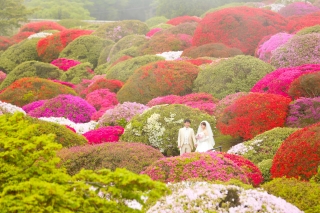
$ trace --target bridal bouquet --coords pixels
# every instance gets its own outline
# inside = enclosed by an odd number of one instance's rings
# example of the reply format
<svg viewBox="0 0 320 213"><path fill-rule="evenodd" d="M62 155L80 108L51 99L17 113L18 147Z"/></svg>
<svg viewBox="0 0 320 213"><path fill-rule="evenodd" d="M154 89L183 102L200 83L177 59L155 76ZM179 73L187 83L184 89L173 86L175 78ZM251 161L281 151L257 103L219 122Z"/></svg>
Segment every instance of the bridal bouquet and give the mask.
<svg viewBox="0 0 320 213"><path fill-rule="evenodd" d="M201 140L202 139L204 135L202 134L198 134L194 137L198 140Z"/></svg>

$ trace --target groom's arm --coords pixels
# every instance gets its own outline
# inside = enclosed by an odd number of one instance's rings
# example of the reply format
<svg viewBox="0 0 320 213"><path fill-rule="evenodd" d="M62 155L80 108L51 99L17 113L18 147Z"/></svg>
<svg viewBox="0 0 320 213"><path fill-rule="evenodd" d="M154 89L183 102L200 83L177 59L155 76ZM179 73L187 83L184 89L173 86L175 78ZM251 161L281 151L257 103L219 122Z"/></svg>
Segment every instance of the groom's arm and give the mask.
<svg viewBox="0 0 320 213"><path fill-rule="evenodd" d="M180 148L181 147L181 143L180 139L181 129L179 129L178 138L178 148Z"/></svg>

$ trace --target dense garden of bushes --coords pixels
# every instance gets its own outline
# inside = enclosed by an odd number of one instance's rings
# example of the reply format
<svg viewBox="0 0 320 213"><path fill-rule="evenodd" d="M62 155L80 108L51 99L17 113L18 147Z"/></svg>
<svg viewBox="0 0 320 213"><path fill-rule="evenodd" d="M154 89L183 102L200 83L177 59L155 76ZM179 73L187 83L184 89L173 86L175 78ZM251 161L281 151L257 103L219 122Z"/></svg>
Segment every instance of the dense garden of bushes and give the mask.
<svg viewBox="0 0 320 213"><path fill-rule="evenodd" d="M302 2L291 0L270 0L261 2L231 3L220 7L210 8L201 17L198 10L178 16L168 9L168 15L154 17L144 22L136 20L115 21L91 26L81 21L65 20L58 22L47 21L23 24L18 33L11 36L0 36L0 212L151 212L247 212L320 213L320 1ZM201 121L207 120L212 126L215 142L215 151L203 153L188 153L180 156L177 144L178 132L186 118L191 119L191 127L196 131ZM159 3L159 7L165 8L164 3Z"/></svg>

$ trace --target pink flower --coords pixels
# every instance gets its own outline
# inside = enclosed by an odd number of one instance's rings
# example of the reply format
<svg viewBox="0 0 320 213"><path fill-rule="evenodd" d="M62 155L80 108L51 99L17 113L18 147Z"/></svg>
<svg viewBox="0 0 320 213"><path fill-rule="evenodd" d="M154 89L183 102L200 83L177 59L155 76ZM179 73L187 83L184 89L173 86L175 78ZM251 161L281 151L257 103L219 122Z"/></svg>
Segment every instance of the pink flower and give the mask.
<svg viewBox="0 0 320 213"><path fill-rule="evenodd" d="M90 131L82 135L85 137L86 137L90 144L98 144L106 142L117 142L119 141L119 137L123 134L124 130L122 127L118 126L113 126L115 127L105 127Z"/></svg>

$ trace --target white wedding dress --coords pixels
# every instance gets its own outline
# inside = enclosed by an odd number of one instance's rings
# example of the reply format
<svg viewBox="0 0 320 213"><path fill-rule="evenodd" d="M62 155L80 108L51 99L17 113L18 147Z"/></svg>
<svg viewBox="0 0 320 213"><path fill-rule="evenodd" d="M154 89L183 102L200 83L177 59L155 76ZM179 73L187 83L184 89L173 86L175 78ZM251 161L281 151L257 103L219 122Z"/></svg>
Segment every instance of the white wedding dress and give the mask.
<svg viewBox="0 0 320 213"><path fill-rule="evenodd" d="M198 139L197 140L197 145L196 152L206 152L213 149L215 144L213 136L213 133L210 124L206 121L202 121L205 122L206 122L206 124L208 135L206 136L203 131L201 127L201 123L200 125L197 133L196 138L200 138Z"/></svg>

